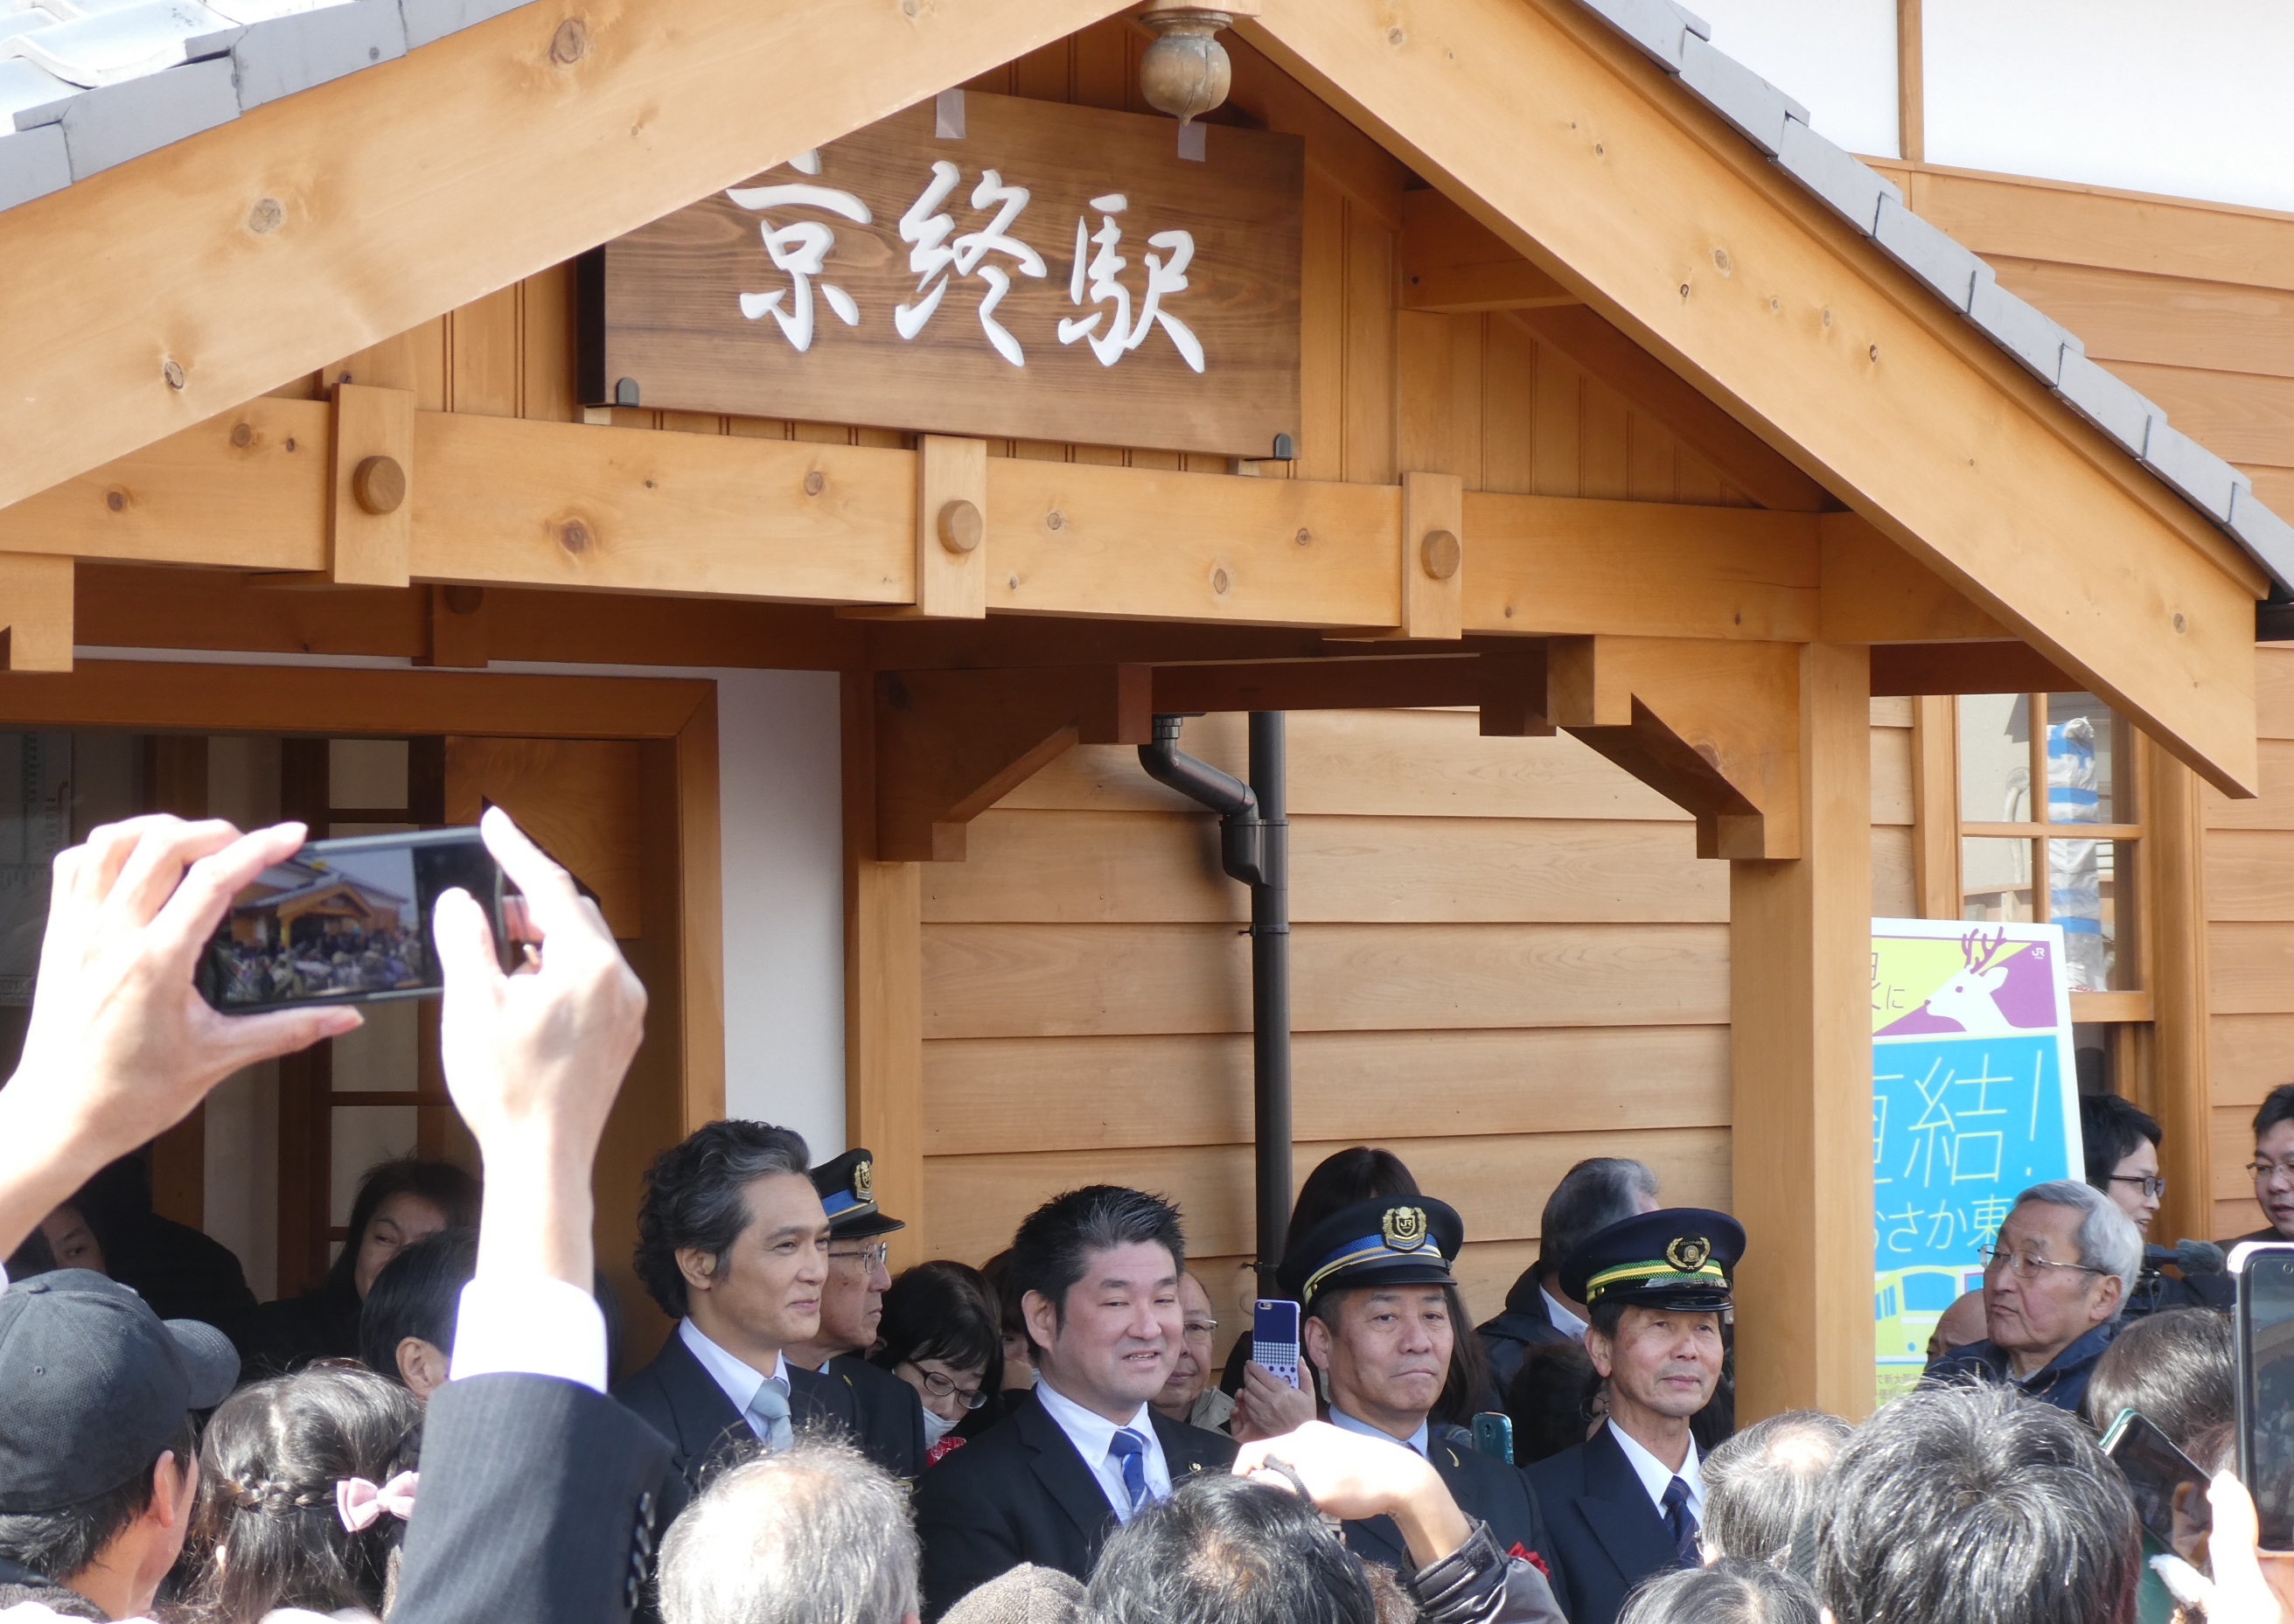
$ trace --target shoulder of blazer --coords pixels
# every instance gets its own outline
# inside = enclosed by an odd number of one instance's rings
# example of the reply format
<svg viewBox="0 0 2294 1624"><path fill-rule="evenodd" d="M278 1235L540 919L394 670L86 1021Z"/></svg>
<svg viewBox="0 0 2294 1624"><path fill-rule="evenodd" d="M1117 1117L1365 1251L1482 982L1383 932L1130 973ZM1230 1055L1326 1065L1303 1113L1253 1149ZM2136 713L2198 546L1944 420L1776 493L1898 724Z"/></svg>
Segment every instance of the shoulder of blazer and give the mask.
<svg viewBox="0 0 2294 1624"><path fill-rule="evenodd" d="M1558 1506L1566 1506L1586 1491L1588 1475L1586 1458L1589 1444L1580 1443L1522 1468L1542 1506L1550 1512Z"/></svg>
<svg viewBox="0 0 2294 1624"><path fill-rule="evenodd" d="M1186 1474L1224 1468L1232 1463L1240 1447L1225 1435L1182 1423L1174 1422L1151 1410L1151 1418L1175 1480Z"/></svg>

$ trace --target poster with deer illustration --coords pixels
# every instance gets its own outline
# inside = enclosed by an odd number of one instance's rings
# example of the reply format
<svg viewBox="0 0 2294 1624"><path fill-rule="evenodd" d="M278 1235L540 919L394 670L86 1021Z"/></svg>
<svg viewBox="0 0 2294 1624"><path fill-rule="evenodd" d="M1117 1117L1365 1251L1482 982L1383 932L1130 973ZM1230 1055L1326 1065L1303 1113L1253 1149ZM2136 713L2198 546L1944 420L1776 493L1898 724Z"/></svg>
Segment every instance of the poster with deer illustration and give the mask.
<svg viewBox="0 0 2294 1624"><path fill-rule="evenodd" d="M1883 1401L1916 1382L1936 1323L1956 1297L1981 1285L1981 1247L1993 1239L2019 1191L2040 1181L2081 1176L2075 1074L2063 932L2054 924L1875 919L1872 937L1873 1114L1875 1236L1875 1332L1879 1395Z"/></svg>

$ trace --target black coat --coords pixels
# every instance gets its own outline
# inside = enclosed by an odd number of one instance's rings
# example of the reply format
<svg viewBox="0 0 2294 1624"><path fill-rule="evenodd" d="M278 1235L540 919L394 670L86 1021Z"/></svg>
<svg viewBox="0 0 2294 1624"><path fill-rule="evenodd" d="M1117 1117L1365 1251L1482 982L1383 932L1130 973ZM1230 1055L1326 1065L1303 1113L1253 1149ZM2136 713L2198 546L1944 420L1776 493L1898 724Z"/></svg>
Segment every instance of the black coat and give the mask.
<svg viewBox="0 0 2294 1624"><path fill-rule="evenodd" d="M606 1398L579 1384L545 1376L499 1373L450 1382L431 1398L424 1423L421 1502L406 1532L393 1624L624 1624L658 1536L656 1491L664 1480L670 1446L655 1430Z"/></svg>
<svg viewBox="0 0 2294 1624"><path fill-rule="evenodd" d="M924 1468L926 1445L921 1398L915 1390L899 1377L852 1354L834 1357L826 1374L828 1380L847 1387L858 1448L874 1462L903 1481L914 1482Z"/></svg>
<svg viewBox="0 0 2294 1624"><path fill-rule="evenodd" d="M1054 1568L1084 1580L1117 1521L1101 1482L1042 1404L1029 1403L926 1472L918 1483L915 1506L923 1545L923 1613L934 1620L968 1592L1023 1563ZM1175 1485L1192 1472L1222 1470L1232 1463L1238 1446L1228 1437L1169 1421L1149 1412Z"/></svg>
<svg viewBox="0 0 2294 1624"><path fill-rule="evenodd" d="M1520 1368L1529 1345L1569 1341L1568 1334L1552 1325L1537 1271L1533 1268L1520 1275L1507 1296L1504 1311L1477 1328L1496 1392L1502 1401Z"/></svg>
<svg viewBox="0 0 2294 1624"><path fill-rule="evenodd" d="M755 1441L749 1423L686 1344L679 1331L674 1328L653 1361L613 1388L613 1396L671 1441L672 1478L664 1487L664 1525L698 1492L712 1470ZM812 1370L788 1367L792 1423L839 1428L857 1441L859 1429L850 1385Z"/></svg>
<svg viewBox="0 0 2294 1624"><path fill-rule="evenodd" d="M1535 1495L1525 1472L1475 1449L1465 1429L1436 1422L1430 1424L1427 1457L1468 1519L1487 1522L1501 1552L1509 1552L1517 1545L1525 1555L1533 1553L1546 1563L1557 1596L1559 1593L1559 1564ZM1363 1561L1379 1563L1405 1576L1417 1571L1397 1527L1388 1516L1345 1522L1345 1543Z"/></svg>
<svg viewBox="0 0 2294 1624"><path fill-rule="evenodd" d="M1680 1566L1673 1536L1610 1430L1606 1425L1589 1441L1525 1467L1552 1539L1553 1587L1571 1624L1613 1624L1630 1592L1644 1579Z"/></svg>

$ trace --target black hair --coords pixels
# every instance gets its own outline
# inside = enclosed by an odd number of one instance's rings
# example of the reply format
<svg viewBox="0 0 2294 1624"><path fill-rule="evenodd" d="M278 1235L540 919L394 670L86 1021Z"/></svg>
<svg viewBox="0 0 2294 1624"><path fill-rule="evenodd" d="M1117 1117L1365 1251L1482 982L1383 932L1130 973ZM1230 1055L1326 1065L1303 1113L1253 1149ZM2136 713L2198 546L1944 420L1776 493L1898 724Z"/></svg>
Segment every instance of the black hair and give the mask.
<svg viewBox="0 0 2294 1624"><path fill-rule="evenodd" d="M1635 1590L1618 1616L1618 1624L1819 1624L1819 1603L1808 1586L1790 1574L1760 1562L1725 1557L1706 1566L1664 1572Z"/></svg>
<svg viewBox="0 0 2294 1624"><path fill-rule="evenodd" d="M1444 1384L1429 1412L1430 1419L1467 1426L1474 1415L1496 1405L1486 1355L1468 1316L1460 1289L1455 1283L1426 1282L1441 1286L1452 1328L1452 1345ZM1376 1284L1333 1288L1319 1294L1306 1311L1307 1317L1320 1320L1335 1336L1340 1329L1339 1305L1356 1292L1379 1288Z"/></svg>
<svg viewBox="0 0 2294 1624"><path fill-rule="evenodd" d="M1330 1154L1316 1165L1302 1183L1293 1208L1287 1232L1289 1237L1301 1237L1327 1216L1357 1202L1376 1198L1423 1194L1412 1173L1395 1154L1384 1149L1355 1146Z"/></svg>
<svg viewBox="0 0 2294 1624"><path fill-rule="evenodd" d="M2111 1194L2111 1179L2121 1163L2145 1141L2155 1148L2162 1142L2162 1132L2156 1119L2129 1101L2111 1094L2080 1094L2078 1098L2086 1181L2100 1192Z"/></svg>
<svg viewBox="0 0 2294 1624"><path fill-rule="evenodd" d="M369 1369L393 1381L401 1381L396 1349L406 1337L417 1337L451 1355L461 1288L476 1275L477 1238L474 1230L453 1229L430 1235L402 1249L378 1275L361 1310L359 1332L360 1358Z"/></svg>
<svg viewBox="0 0 2294 1624"><path fill-rule="evenodd" d="M1852 1430L1845 1420L1821 1410L1798 1409L1765 1417L1718 1444L1701 1461L1705 1507L1703 1526L1705 1538L1726 1556L1783 1568L1795 1558L1796 1531L1804 1545L1824 1474Z"/></svg>
<svg viewBox="0 0 2294 1624"><path fill-rule="evenodd" d="M358 1476L379 1486L418 1464L421 1413L411 1395L397 1384L345 1361L331 1361L242 1388L215 1412L201 1449L203 1474L192 1534L197 1578L192 1587L193 1613L213 1624L254 1624L276 1608L298 1607L323 1613L356 1606L381 1615L390 1554L401 1543L407 1523L387 1513L362 1532L346 1530L338 1511L337 1483Z"/></svg>
<svg viewBox="0 0 2294 1624"><path fill-rule="evenodd" d="M711 1253L719 1267L752 1220L744 1192L754 1181L777 1174L806 1175L810 1155L803 1139L793 1131L750 1120L719 1120L706 1125L655 1157L645 1176L646 1187L639 1214L634 1269L651 1298L673 1320L688 1311L688 1290L675 1254L686 1247Z"/></svg>
<svg viewBox="0 0 2294 1624"><path fill-rule="evenodd" d="M1081 1613L1085 1624L1371 1624L1378 1614L1363 1566L1310 1501L1284 1489L1221 1473L1185 1477L1166 1501L1144 1507L1109 1538L1092 1575Z"/></svg>
<svg viewBox="0 0 2294 1624"><path fill-rule="evenodd" d="M1524 1466L1586 1441L1593 1414L1590 1396L1598 1384L1590 1355L1574 1338L1529 1344L1505 1395L1504 1406L1514 1425L1514 1464Z"/></svg>
<svg viewBox="0 0 2294 1624"><path fill-rule="evenodd" d="M6 1258L4 1266L7 1279L19 1281L56 1270L57 1264L53 1249L43 1230L36 1226L27 1235L15 1252Z"/></svg>
<svg viewBox="0 0 2294 1624"><path fill-rule="evenodd" d="M1825 1482L1816 1518L1816 1590L1839 1624L2131 1624L2141 1567L2138 1526L2127 1490L2085 1427L2070 1414L1997 1383L1921 1388L1881 1408L1842 1448Z"/></svg>
<svg viewBox="0 0 2294 1624"><path fill-rule="evenodd" d="M1184 1239L1179 1208L1161 1197L1119 1186L1094 1185L1061 1194L1035 1210L1020 1225L1011 1249L1007 1279L1015 1296L1037 1292L1053 1305L1056 1324L1064 1325L1067 1294L1086 1275L1092 1255L1136 1244L1161 1245L1172 1256L1175 1274L1184 1269Z"/></svg>
<svg viewBox="0 0 2294 1624"><path fill-rule="evenodd" d="M2257 1141L2273 1127L2282 1122L2294 1121L2294 1082L2276 1086L2265 1097L2253 1120L2253 1133Z"/></svg>
<svg viewBox="0 0 2294 1624"><path fill-rule="evenodd" d="M381 1204L395 1195L410 1194L428 1202L441 1213L448 1227L475 1229L478 1222L481 1196L480 1183L468 1171L449 1161L403 1157L370 1166L362 1180L350 1210L345 1241L326 1278L323 1291L345 1302L356 1303L355 1271L366 1229Z"/></svg>
<svg viewBox="0 0 2294 1624"><path fill-rule="evenodd" d="M876 1348L870 1361L889 1371L903 1361L940 1360L958 1369L977 1368L982 1371L981 1390L992 1395L1000 1389L1003 1360L1000 1315L992 1287L980 1271L954 1260L933 1260L905 1270L884 1294Z"/></svg>
<svg viewBox="0 0 2294 1624"><path fill-rule="evenodd" d="M2127 1323L2094 1368L2082 1409L2087 1420L2098 1432L2107 1429L2122 1408L2138 1410L2187 1454L2203 1433L2234 1420L2237 1381L2233 1335L2226 1317L2204 1308L2184 1308L2160 1312Z"/></svg>
<svg viewBox="0 0 2294 1624"><path fill-rule="evenodd" d="M1645 1163L1624 1157L1593 1157L1579 1161L1567 1171L1549 1196L1542 1213L1538 1268L1549 1279L1579 1246L1598 1230L1638 1214L1641 1198L1655 1198L1659 1186L1655 1173Z"/></svg>
<svg viewBox="0 0 2294 1624"><path fill-rule="evenodd" d="M118 1486L57 1510L0 1514L0 1557L62 1586L93 1564L107 1546L147 1510L152 1502L157 1466L162 1454L172 1454L178 1474L191 1466L199 1447L196 1419L187 1412L173 1438L134 1475Z"/></svg>

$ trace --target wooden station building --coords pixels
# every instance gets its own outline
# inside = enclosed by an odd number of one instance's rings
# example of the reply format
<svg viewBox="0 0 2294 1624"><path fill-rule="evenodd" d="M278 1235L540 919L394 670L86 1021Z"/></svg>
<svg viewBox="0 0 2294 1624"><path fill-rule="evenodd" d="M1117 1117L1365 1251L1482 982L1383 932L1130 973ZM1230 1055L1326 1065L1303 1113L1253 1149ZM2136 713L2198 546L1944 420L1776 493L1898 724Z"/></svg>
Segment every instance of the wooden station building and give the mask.
<svg viewBox="0 0 2294 1624"><path fill-rule="evenodd" d="M2050 702L2100 719L2111 770L2111 969L2074 1003L2099 1072L2168 1124L2168 1235L2245 1228L2239 1133L2294 1019L2294 657L2257 647L2257 606L2294 577L2293 476L2239 471L2192 440L2217 327L2158 316L2153 281L2285 283L2294 221L1851 158L1664 0L1236 0L1218 19L1232 83L1214 110L1179 125L1143 99L1142 64L1178 20L1134 0L358 0L273 18L58 97L62 112L3 138L0 402L0 713L26 737L134 738L115 802L298 816L335 832L511 809L592 885L655 995L649 1034L598 1172L602 1255L625 1259L639 1170L658 1148L724 1111L781 1116L769 1043L728 1059L728 1027L781 995L726 944L777 927L785 899L736 881L724 854L756 838L720 775L744 671L821 673L834 750L762 766L809 788L833 836L787 858L840 901L842 1131L871 1149L900 1260L986 1257L1043 1195L1100 1177L1174 1193L1216 1286L1251 1251L1249 952L1211 820L1140 770L1151 715L1189 712L1185 748L1240 771L1243 711L1290 711L1297 1165L1346 1142L1389 1143L1466 1216L1470 1306L1485 1316L1530 1256L1552 1180L1584 1154L1641 1155L1675 1200L1729 1206L1748 1226L1737 1347L1745 1411L1872 1402L1868 919L2046 907L2046 815L2000 800ZM153 1149L161 1209L208 1221L234 1189L264 1190L270 1286L289 1291L323 1271L352 1115L390 1109L432 1150L458 1141L418 1025L398 1058L284 1061L223 1141L217 1105Z"/></svg>

